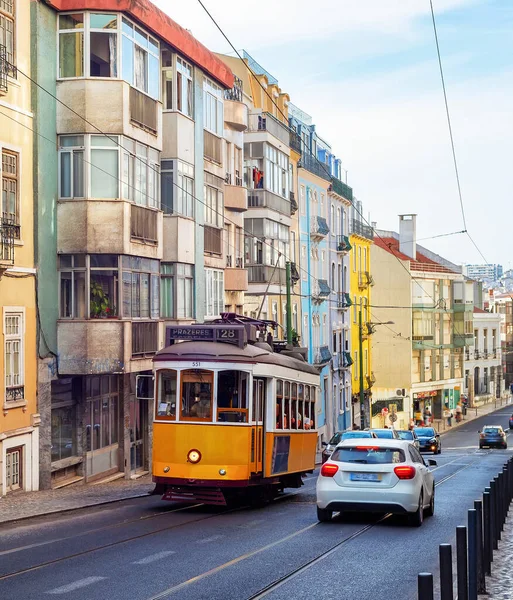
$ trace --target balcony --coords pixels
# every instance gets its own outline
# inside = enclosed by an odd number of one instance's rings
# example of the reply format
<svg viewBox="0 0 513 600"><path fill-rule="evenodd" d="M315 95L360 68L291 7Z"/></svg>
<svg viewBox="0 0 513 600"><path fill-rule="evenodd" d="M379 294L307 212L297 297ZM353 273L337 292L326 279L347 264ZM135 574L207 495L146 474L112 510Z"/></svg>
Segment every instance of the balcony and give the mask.
<svg viewBox="0 0 513 600"><path fill-rule="evenodd" d="M130 118L131 122L155 135L157 134L158 126L158 103L150 97L134 88L130 87L129 99L130 105Z"/></svg>
<svg viewBox="0 0 513 600"><path fill-rule="evenodd" d="M325 163L321 163L316 157L309 153L304 153L298 163L298 167L307 170L317 176L327 181L331 181L331 174L329 168Z"/></svg>
<svg viewBox="0 0 513 600"><path fill-rule="evenodd" d="M334 355L334 368L339 371L345 370L352 366L353 360L349 352L339 352Z"/></svg>
<svg viewBox="0 0 513 600"><path fill-rule="evenodd" d="M302 154L301 145L301 139L300 135L296 132L292 130L290 130L289 137L289 145L290 149L295 151L296 153L300 155Z"/></svg>
<svg viewBox="0 0 513 600"><path fill-rule="evenodd" d="M175 262L193 264L195 261L195 232L196 226L193 218L186 218L179 215L164 215L162 254L163 252L162 260L166 262Z"/></svg>
<svg viewBox="0 0 513 600"><path fill-rule="evenodd" d="M204 252L207 253L222 255L223 230L212 227L205 225L204 228Z"/></svg>
<svg viewBox="0 0 513 600"><path fill-rule="evenodd" d="M311 217L310 230L310 235L313 241L320 241L328 235L329 231L329 227L325 218L317 216Z"/></svg>
<svg viewBox="0 0 513 600"><path fill-rule="evenodd" d="M9 76L15 79L17 78L17 68L13 64L9 62L7 53L7 49L5 45L0 44L0 93L7 93L8 89L8 78Z"/></svg>
<svg viewBox="0 0 513 600"><path fill-rule="evenodd" d="M331 181L331 184L327 192L331 192L348 200L351 202L353 201L353 193L352 188L338 179L333 177Z"/></svg>
<svg viewBox="0 0 513 600"><path fill-rule="evenodd" d="M222 138L218 137L206 130L204 130L204 158L218 164L222 164Z"/></svg>
<svg viewBox="0 0 513 600"><path fill-rule="evenodd" d="M319 279L313 282L312 289L312 300L316 303L320 303L326 300L330 296L331 292L328 282L324 279Z"/></svg>
<svg viewBox="0 0 513 600"><path fill-rule="evenodd" d="M339 252L349 252L352 248L352 246L349 240L348 236L342 235L337 235L337 240L336 251Z"/></svg>
<svg viewBox="0 0 513 600"><path fill-rule="evenodd" d="M15 224L11 221L3 218L0 222L0 273L1 273L10 267L14 265L14 240L20 238L20 226Z"/></svg>
<svg viewBox="0 0 513 600"><path fill-rule="evenodd" d="M158 221L159 215L158 211L134 204L131 204L131 210L130 229L131 239L148 244L158 245Z"/></svg>
<svg viewBox="0 0 513 600"><path fill-rule="evenodd" d="M351 233L364 237L370 240L373 240L374 235L372 227L364 224L363 222L356 219L352 219L351 226Z"/></svg>
<svg viewBox="0 0 513 600"><path fill-rule="evenodd" d="M358 287L362 290L374 285L374 281L371 274L367 271L361 271L359 272L358 283Z"/></svg>
<svg viewBox="0 0 513 600"><path fill-rule="evenodd" d="M224 193L224 204L226 209L228 209L239 212L245 212L248 208L248 198L247 189L242 186L242 179L238 177L233 178L237 185L231 185L232 178L230 174L229 182L231 183L225 184Z"/></svg>
<svg viewBox="0 0 513 600"><path fill-rule="evenodd" d="M288 147L290 142L290 131L288 125L286 125L270 113L266 112L256 112L249 115L248 124L248 132L268 132Z"/></svg>
<svg viewBox="0 0 513 600"><path fill-rule="evenodd" d="M368 339L371 335L375 333L375 330L372 324L368 322L362 324L362 337L364 340Z"/></svg>
<svg viewBox="0 0 513 600"><path fill-rule="evenodd" d="M159 323L156 321L149 321L147 322L132 322L131 326L132 330L132 350L131 354L132 358L143 358L153 356L158 350L158 329Z"/></svg>
<svg viewBox="0 0 513 600"><path fill-rule="evenodd" d="M481 355L479 350L474 350L474 358L475 360L479 360L481 357Z"/></svg>
<svg viewBox="0 0 513 600"><path fill-rule="evenodd" d="M246 130L248 126L248 110L243 101L243 82L236 75L234 85L231 89L225 90L224 97L225 97L224 106L224 119L225 123L235 130L241 132Z"/></svg>
<svg viewBox="0 0 513 600"><path fill-rule="evenodd" d="M353 304L349 293L348 293L341 292L337 293L337 301L336 305L338 309L342 309L343 310L347 309Z"/></svg>
<svg viewBox="0 0 513 600"><path fill-rule="evenodd" d="M286 273L284 268L274 268L273 266L263 265L245 265L248 272L248 279L249 283L268 283L285 285L286 281Z"/></svg>
<svg viewBox="0 0 513 600"><path fill-rule="evenodd" d="M291 214L291 204L290 200L266 190L262 189L250 189L248 192L248 208L256 208L265 207L285 215L290 216Z"/></svg>
<svg viewBox="0 0 513 600"><path fill-rule="evenodd" d="M224 286L226 291L248 291L248 271L241 266L242 267L238 267L232 268L231 266L227 267L224 271ZM240 260L242 264L242 259L240 259Z"/></svg>
<svg viewBox="0 0 513 600"><path fill-rule="evenodd" d="M376 382L376 379L374 373L369 374L371 375L366 375L365 378L365 389L366 389L370 390Z"/></svg>
<svg viewBox="0 0 513 600"><path fill-rule="evenodd" d="M297 212L298 208L298 206L297 202L295 198L295 193L291 191L290 194L290 214L293 215Z"/></svg>
<svg viewBox="0 0 513 600"><path fill-rule="evenodd" d="M322 346L314 348L313 364L317 366L323 366L327 364L331 360L332 356L328 346Z"/></svg>

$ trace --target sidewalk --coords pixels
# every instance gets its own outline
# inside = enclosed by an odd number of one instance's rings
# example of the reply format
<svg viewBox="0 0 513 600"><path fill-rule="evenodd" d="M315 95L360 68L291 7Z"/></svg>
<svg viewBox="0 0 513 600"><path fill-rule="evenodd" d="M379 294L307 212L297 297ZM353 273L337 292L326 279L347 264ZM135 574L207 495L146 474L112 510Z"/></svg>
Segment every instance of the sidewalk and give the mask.
<svg viewBox="0 0 513 600"><path fill-rule="evenodd" d="M447 433L456 429L471 421L501 409L502 408L506 409L508 406L513 415L513 409L512 398L510 395L507 399L499 399L488 403L476 408L470 408L467 410L467 414L460 423L457 423L453 417L452 422L452 427L449 427L446 419L434 419L433 425L437 431L441 434Z"/></svg>
<svg viewBox="0 0 513 600"><path fill-rule="evenodd" d="M487 595L481 595L478 597L482 599L499 600L513 600L513 575L512 571L513 555L513 512L510 506L510 511L505 523L501 541L498 544L498 550L494 552L492 567L492 573L490 577L486 577L486 587Z"/></svg>
<svg viewBox="0 0 513 600"><path fill-rule="evenodd" d="M37 516L95 506L132 498L140 497L149 495L154 487L149 474L135 480L120 479L108 483L92 484L77 484L65 488L32 492L15 492L0 498L0 523L10 522Z"/></svg>

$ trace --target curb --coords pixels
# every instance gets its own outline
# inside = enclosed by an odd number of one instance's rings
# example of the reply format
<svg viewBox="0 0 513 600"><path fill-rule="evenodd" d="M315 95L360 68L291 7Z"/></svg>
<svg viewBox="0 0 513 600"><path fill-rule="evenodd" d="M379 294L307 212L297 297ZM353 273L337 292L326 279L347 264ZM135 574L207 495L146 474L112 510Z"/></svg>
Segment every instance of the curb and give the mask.
<svg viewBox="0 0 513 600"><path fill-rule="evenodd" d="M42 513L34 514L7 520L0 521L0 527L5 524L16 523L49 515L55 515L67 513L97 506L103 506L114 503L137 498L146 497L153 495L152 493L141 493L136 495L93 503L81 505L81 506L46 511Z"/></svg>

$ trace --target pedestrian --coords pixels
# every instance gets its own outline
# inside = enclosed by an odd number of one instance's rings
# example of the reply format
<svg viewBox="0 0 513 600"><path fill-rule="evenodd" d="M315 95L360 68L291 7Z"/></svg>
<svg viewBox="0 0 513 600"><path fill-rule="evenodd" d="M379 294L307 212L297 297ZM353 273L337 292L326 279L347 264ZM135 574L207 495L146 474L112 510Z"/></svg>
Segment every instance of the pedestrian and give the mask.
<svg viewBox="0 0 513 600"><path fill-rule="evenodd" d="M459 423L462 419L462 413L463 411L461 403L459 402L456 407L455 411L456 415L455 413L456 422Z"/></svg>
<svg viewBox="0 0 513 600"><path fill-rule="evenodd" d="M443 414L444 418L448 419L447 420L447 423L449 427L452 427L452 419L453 415L451 410L447 407L446 408Z"/></svg>
<svg viewBox="0 0 513 600"><path fill-rule="evenodd" d="M424 412L424 422L427 424L425 425L430 425L432 416L431 414L430 407L426 407L425 411Z"/></svg>
<svg viewBox="0 0 513 600"><path fill-rule="evenodd" d="M361 428L355 423L353 423L352 429L354 430L358 430Z"/></svg>

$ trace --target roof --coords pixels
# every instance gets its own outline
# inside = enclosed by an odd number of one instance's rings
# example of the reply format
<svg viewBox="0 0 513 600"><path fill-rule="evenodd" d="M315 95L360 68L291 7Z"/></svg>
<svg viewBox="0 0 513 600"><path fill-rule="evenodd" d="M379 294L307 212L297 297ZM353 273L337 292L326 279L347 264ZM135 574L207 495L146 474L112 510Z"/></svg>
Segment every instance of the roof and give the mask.
<svg viewBox="0 0 513 600"><path fill-rule="evenodd" d="M392 237L379 237L375 236L374 240L374 244L378 246L402 260L410 262L410 267L412 271L440 272L447 273L457 274L456 272L427 257L423 254L417 251L415 260L400 251L400 241Z"/></svg>
<svg viewBox="0 0 513 600"><path fill-rule="evenodd" d="M318 369L307 363L291 357L269 351L258 346L248 345L243 349L231 344L205 341L185 341L167 347L159 351L154 358L154 362L165 361L209 361L249 363L254 364L259 363L272 364L301 371L315 375L319 375Z"/></svg>
<svg viewBox="0 0 513 600"><path fill-rule="evenodd" d="M234 80L233 73L224 62L192 36L189 32L174 21L165 13L148 0L47 0L49 4L58 11L80 11L94 10L101 11L122 12L132 17L145 27L160 39L166 42L171 46L193 62L226 88L233 88Z"/></svg>
<svg viewBox="0 0 513 600"><path fill-rule="evenodd" d="M476 313L482 313L491 314L486 311L478 307L475 307L474 305L473 312Z"/></svg>

